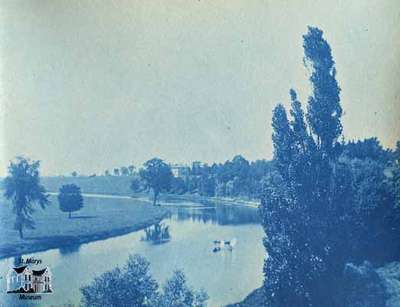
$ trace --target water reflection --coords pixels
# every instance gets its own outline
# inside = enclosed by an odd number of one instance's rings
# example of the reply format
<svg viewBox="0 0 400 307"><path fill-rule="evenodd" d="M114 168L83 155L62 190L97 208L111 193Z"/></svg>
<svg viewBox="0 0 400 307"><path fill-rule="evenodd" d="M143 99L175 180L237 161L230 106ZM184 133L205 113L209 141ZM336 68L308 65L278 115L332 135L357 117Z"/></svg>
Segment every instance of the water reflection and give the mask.
<svg viewBox="0 0 400 307"><path fill-rule="evenodd" d="M169 229L169 226L166 225L161 223L157 223L152 226L144 229L145 236L144 236L140 239L143 241L148 241L154 244L159 244L166 243L170 241L171 237Z"/></svg>
<svg viewBox="0 0 400 307"><path fill-rule="evenodd" d="M62 255L66 255L78 252L80 249L81 245L79 244L70 244L72 245L67 245L60 248L59 249L60 254Z"/></svg>
<svg viewBox="0 0 400 307"><path fill-rule="evenodd" d="M211 206L207 203L207 207L197 207L193 208L189 207L181 207L171 208L171 213L169 216L170 219L174 219L180 221L190 220L194 222L210 223L220 225L234 225L255 224L259 224L260 221L258 211L257 209L251 209L243 207L239 207L220 205L215 205Z"/></svg>
<svg viewBox="0 0 400 307"><path fill-rule="evenodd" d="M210 296L209 306L220 306L239 301L256 288L261 286L263 279L262 269L264 261L265 252L262 242L264 232L258 221L258 210L253 208L227 206L209 203L189 205L185 203L180 207L171 205L169 218L163 221L168 228L172 239L166 244L150 244L141 240L146 231L133 232L126 235L79 245L68 246L55 250L51 250L22 256L25 258L30 257L42 260L44 265L50 268L54 277L54 293L43 298L40 304L47 306L66 306L70 303L78 307L81 297L80 287L90 284L96 276L125 264L130 254L138 253L150 260L153 277L162 285L175 269L182 269L187 276L189 283L195 288L204 288ZM0 295L0 306L12 306L16 303L27 303L19 301L17 297L7 295L4 290ZM3 259L0 263L0 276L5 276L14 262L19 262L19 257ZM224 240L223 248L217 253L213 253L214 240ZM234 237L238 244L231 250L225 245L225 241L233 242ZM113 200L117 205L121 200Z"/></svg>

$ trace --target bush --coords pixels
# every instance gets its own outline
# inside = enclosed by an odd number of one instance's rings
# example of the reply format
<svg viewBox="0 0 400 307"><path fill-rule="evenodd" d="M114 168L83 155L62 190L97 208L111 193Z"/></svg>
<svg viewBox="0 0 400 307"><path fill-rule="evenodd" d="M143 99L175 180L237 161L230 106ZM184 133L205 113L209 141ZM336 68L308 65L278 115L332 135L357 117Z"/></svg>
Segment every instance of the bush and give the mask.
<svg viewBox="0 0 400 307"><path fill-rule="evenodd" d="M155 303L155 306L166 307L179 307L194 306L198 307L205 306L205 303L208 299L208 295L203 290L195 291L187 286L186 281L185 274L181 271L177 270L170 279L167 280L163 288L163 292L158 298Z"/></svg>
<svg viewBox="0 0 400 307"><path fill-rule="evenodd" d="M129 256L128 262L123 269L117 268L105 273L100 276L95 278L91 285L80 288L83 296L82 300L83 306L99 307L108 306L112 307L137 306L151 306L150 302L156 292L158 287L157 283L150 274L149 269L149 262L144 258L138 255Z"/></svg>
<svg viewBox="0 0 400 307"><path fill-rule="evenodd" d="M145 241L150 241L154 243L163 243L169 241L170 237L169 228L170 227L163 224L158 223L153 226L147 228L143 231L145 231L145 236L141 239Z"/></svg>
<svg viewBox="0 0 400 307"><path fill-rule="evenodd" d="M150 274L149 269L150 263L144 258L139 255L130 256L127 263L122 269L116 268L97 277L94 280L90 285L81 288L82 296L82 305L90 307L101 307L105 306L114 307L137 306L172 307L203 307L208 299L208 295L202 290L196 291L188 287L184 273L181 271L175 271L172 277L166 281L162 292L158 291L159 286Z"/></svg>
<svg viewBox="0 0 400 307"><path fill-rule="evenodd" d="M345 306L354 307L385 307L386 295L385 287L381 278L369 262L365 261L360 267L350 263L345 265L344 276L345 286L347 289L345 299L344 297Z"/></svg>

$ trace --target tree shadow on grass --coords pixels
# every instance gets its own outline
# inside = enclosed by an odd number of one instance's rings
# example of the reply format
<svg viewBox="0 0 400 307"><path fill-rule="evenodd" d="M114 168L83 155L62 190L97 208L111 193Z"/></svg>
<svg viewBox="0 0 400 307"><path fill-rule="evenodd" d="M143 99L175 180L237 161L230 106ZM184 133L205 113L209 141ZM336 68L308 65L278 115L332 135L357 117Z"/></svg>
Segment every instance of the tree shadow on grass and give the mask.
<svg viewBox="0 0 400 307"><path fill-rule="evenodd" d="M97 218L98 216L83 215L81 216L71 216L70 220L71 219L88 219Z"/></svg>
<svg viewBox="0 0 400 307"><path fill-rule="evenodd" d="M26 240L40 242L48 243L51 242L63 242L68 243L69 241L69 244L75 243L75 241L72 241L76 238L72 236L62 236L56 235L54 236L28 236L24 238Z"/></svg>

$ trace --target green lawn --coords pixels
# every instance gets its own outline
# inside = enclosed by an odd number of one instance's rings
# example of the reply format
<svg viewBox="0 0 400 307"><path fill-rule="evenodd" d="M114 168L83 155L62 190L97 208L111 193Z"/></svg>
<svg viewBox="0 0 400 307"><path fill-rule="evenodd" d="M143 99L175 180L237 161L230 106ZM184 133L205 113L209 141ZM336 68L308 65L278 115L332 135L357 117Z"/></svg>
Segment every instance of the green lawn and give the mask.
<svg viewBox="0 0 400 307"><path fill-rule="evenodd" d="M12 212L12 204L1 196L0 201L0 258L8 257L31 252L38 251L97 240L118 235L123 234L146 227L160 220L166 213L166 208L154 207L147 202L133 199L84 198L84 207L79 211L73 213L73 218L69 219L68 213L60 212L58 202L55 196L50 196L50 204L44 211L39 206L35 206L36 210L33 216L36 223L36 229L33 230L29 229L24 230L24 239L20 239L17 231L13 229L15 216Z"/></svg>

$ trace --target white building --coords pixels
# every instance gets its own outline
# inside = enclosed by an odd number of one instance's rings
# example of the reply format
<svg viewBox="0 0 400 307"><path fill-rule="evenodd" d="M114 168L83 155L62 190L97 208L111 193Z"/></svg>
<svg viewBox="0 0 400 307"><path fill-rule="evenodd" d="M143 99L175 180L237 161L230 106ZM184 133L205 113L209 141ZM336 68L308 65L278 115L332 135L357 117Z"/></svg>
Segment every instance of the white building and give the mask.
<svg viewBox="0 0 400 307"><path fill-rule="evenodd" d="M22 288L24 291L28 291L33 288L31 284L32 280L32 272L30 268L26 266L10 269L7 275L7 292L9 292L19 290Z"/></svg>
<svg viewBox="0 0 400 307"><path fill-rule="evenodd" d="M170 165L171 171L174 177L178 177L183 178L189 175L190 169L188 166L176 164L172 164L174 165Z"/></svg>
<svg viewBox="0 0 400 307"><path fill-rule="evenodd" d="M46 267L47 268L38 271L34 270L32 270L32 280L33 278L32 284L34 291L34 292L39 293L52 292L51 283L51 274L50 269Z"/></svg>
<svg viewBox="0 0 400 307"><path fill-rule="evenodd" d="M16 268L10 269L7 275L7 292L22 292L41 293L52 292L51 282L52 280L50 269L46 268L41 270L33 270L27 266L24 266Z"/></svg>

